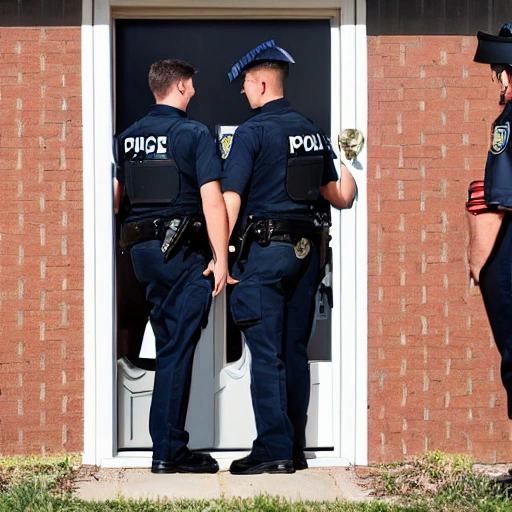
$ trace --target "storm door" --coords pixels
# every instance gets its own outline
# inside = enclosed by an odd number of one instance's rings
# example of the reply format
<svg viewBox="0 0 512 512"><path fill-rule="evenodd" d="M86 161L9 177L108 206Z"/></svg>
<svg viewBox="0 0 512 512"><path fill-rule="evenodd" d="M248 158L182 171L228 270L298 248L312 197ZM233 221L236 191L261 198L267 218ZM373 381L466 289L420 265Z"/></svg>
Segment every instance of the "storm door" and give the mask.
<svg viewBox="0 0 512 512"><path fill-rule="evenodd" d="M330 133L331 123L331 23L329 19L297 20L153 20L117 19L114 26L115 68L115 132L119 133L146 113L153 100L147 84L147 73L152 61L168 58L180 58L193 64L199 71L194 78L196 93L189 106L188 116L206 124L214 136L219 126L237 126L252 115L245 97L239 93L240 84L229 84L227 72L240 55L267 39L275 38L277 44L287 49L297 62L292 66L285 94L294 107ZM214 302L207 327L203 333L195 355L193 382L187 424L192 448L216 450L240 450L250 448L255 432L249 388L250 380L250 355L228 312L229 291ZM118 450L146 450L152 448L148 428L148 417L153 383L154 349L151 329L146 325L150 307L145 302L142 290L133 276L129 255L116 250L116 296L118 383ZM328 303L329 272L317 295L317 308L315 326L309 348L311 364L312 390L308 417L307 442L310 449L333 449L333 395L331 347L331 310Z"/></svg>

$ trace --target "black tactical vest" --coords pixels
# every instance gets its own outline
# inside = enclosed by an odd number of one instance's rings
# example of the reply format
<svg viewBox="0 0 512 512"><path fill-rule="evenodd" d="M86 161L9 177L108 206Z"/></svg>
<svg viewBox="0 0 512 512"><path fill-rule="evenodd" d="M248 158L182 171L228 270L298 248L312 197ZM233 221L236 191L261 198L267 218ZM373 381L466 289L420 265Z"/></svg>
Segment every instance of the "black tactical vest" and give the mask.
<svg viewBox="0 0 512 512"><path fill-rule="evenodd" d="M165 206L171 205L178 196L180 191L180 175L179 170L168 149L166 136L140 135L136 136L128 136L118 141L117 153L119 165L124 166L125 188L128 199L132 205L148 206L158 204Z"/></svg>
<svg viewBox="0 0 512 512"><path fill-rule="evenodd" d="M293 201L303 203L308 203L316 201L320 196L320 190L324 169L324 158L326 147L325 141L320 133L316 133L300 136L289 136L289 150L286 173L286 190L289 196Z"/></svg>

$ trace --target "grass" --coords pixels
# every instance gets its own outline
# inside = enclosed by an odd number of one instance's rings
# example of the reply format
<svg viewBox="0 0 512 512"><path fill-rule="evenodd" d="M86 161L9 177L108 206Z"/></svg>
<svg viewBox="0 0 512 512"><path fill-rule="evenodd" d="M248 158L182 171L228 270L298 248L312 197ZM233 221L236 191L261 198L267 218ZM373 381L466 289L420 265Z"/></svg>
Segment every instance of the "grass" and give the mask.
<svg viewBox="0 0 512 512"><path fill-rule="evenodd" d="M454 512L463 511L508 512L512 511L512 502L509 497L510 490L504 485L486 475L478 474L472 470L473 462L469 457L462 455L447 455L438 451L434 451L402 463L381 466L373 483L377 495L384 496L393 496L401 504L419 512L425 511Z"/></svg>
<svg viewBox="0 0 512 512"><path fill-rule="evenodd" d="M356 512L478 512L510 512L512 505L505 488L488 477L472 472L472 460L463 456L450 456L437 452L431 452L421 457L394 464L372 467L369 487L375 490L376 497L372 501L363 503L341 502L296 502L277 497L261 495L253 499L182 500L162 501L115 499L103 502L90 502L79 499L73 494L73 483L80 471L80 460L78 456L47 458L0 458L0 512L176 512Z"/></svg>

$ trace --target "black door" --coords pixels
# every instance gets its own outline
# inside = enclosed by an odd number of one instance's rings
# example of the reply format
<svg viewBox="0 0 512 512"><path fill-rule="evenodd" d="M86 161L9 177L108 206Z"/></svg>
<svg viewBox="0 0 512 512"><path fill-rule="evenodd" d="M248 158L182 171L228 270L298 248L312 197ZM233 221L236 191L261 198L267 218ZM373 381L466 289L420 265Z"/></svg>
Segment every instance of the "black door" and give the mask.
<svg viewBox="0 0 512 512"><path fill-rule="evenodd" d="M188 108L189 117L205 123L214 134L216 124L239 125L252 115L245 96L239 94L240 83L229 84L227 74L233 64L245 53L263 41L273 39L290 53L297 63L290 67L290 75L286 87L286 95L294 107L329 132L330 124L331 73L330 68L330 19L296 20L130 20L115 21L115 132L119 133L145 114L154 101L148 86L147 76L150 65L155 61L168 58L178 58L188 61L199 70L194 79L196 94ZM151 368L151 362L137 359L149 310L144 301L143 294L132 273L129 255L118 252L116 256L116 276L118 357L128 357L134 365ZM310 356L315 359L330 359L330 317L325 317L323 322L317 322L314 341L311 345ZM231 331L227 357L228 361L236 359L240 348L235 331Z"/></svg>
<svg viewBox="0 0 512 512"><path fill-rule="evenodd" d="M290 75L286 88L286 95L294 107L327 131L330 127L330 20L320 20L138 20L115 20L115 58L116 80L115 93L116 115L116 132L120 132L140 117L144 116L153 100L147 84L147 76L150 65L157 60L169 58L178 58L188 61L200 71L194 78L196 93L188 108L189 116L202 122L213 130L216 124L239 125L252 114L244 95L239 94L239 84L230 84L226 76L232 65L246 52L265 40L273 39L294 57L296 64L291 66Z"/></svg>

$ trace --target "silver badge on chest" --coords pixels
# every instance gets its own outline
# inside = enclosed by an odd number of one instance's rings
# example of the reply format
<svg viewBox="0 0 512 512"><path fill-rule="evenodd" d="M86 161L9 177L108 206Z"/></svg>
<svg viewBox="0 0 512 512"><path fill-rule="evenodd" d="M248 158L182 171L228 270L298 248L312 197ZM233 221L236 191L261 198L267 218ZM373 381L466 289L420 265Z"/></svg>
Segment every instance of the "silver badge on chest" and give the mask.
<svg viewBox="0 0 512 512"><path fill-rule="evenodd" d="M295 243L294 248L295 254L298 259L303 259L309 254L311 247L310 242L309 240L305 238L301 238Z"/></svg>

